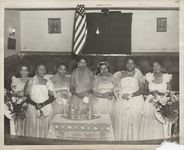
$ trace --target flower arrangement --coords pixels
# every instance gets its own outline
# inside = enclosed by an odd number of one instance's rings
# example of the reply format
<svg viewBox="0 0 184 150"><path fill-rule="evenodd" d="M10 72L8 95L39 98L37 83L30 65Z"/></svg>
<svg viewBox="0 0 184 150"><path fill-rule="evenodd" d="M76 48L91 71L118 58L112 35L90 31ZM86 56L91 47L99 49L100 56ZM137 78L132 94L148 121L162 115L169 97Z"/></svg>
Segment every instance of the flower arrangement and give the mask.
<svg viewBox="0 0 184 150"><path fill-rule="evenodd" d="M67 89L61 89L63 90L59 89L61 90L56 90L56 99L58 104L61 105L62 104L67 105L68 101L68 99L72 96L71 92Z"/></svg>
<svg viewBox="0 0 184 150"><path fill-rule="evenodd" d="M27 104L26 99L28 98L24 96L21 92L14 91L10 90L12 91L5 91L5 103L7 107L10 112L11 116L15 119L24 119L25 117L25 113L27 108Z"/></svg>
<svg viewBox="0 0 184 150"><path fill-rule="evenodd" d="M179 109L179 97L177 93L175 92L160 92L155 95L154 95L152 100L153 100L155 108L156 108L155 114L156 118L160 121L160 119L158 119L158 114L156 113L160 113L160 114L163 120L168 120L173 123L177 121L178 117Z"/></svg>

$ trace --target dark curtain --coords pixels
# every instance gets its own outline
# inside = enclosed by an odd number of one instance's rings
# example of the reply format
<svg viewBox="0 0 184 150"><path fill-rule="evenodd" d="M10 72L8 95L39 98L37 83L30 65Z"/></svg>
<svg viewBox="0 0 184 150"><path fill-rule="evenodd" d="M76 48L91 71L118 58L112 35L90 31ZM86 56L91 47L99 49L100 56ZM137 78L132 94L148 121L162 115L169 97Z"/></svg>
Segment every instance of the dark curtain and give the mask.
<svg viewBox="0 0 184 150"><path fill-rule="evenodd" d="M131 31L132 17L132 13L111 12L107 14L103 13L91 13L87 14L87 21L88 35L85 46L84 47L83 54L130 54L131 52ZM97 26L99 29L99 34L96 34Z"/></svg>

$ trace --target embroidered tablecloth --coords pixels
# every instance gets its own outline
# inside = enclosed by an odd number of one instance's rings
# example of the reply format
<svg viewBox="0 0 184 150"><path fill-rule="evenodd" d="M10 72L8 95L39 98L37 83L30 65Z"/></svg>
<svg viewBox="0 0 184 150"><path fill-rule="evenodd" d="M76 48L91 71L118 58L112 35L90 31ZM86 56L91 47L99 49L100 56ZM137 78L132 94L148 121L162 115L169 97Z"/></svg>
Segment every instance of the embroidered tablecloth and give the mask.
<svg viewBox="0 0 184 150"><path fill-rule="evenodd" d="M49 129L48 138L61 139L75 140L79 140L104 141L112 141L114 140L114 136L112 124L111 120L109 115L104 115L106 114L100 115L99 114L100 117L96 119L88 120L75 120L67 119L60 114L56 114L52 121L50 126Z"/></svg>

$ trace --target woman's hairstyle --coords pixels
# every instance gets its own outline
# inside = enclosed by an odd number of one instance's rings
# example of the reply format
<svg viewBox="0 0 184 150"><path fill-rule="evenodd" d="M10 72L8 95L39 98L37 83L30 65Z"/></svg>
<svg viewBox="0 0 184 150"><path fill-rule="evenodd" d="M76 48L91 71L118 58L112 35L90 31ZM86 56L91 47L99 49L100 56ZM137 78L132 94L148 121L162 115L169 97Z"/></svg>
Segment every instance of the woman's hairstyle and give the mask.
<svg viewBox="0 0 184 150"><path fill-rule="evenodd" d="M153 60L151 65L152 67L155 62L156 62L162 67L164 67L164 65L162 61L158 59L154 59L156 60Z"/></svg>
<svg viewBox="0 0 184 150"><path fill-rule="evenodd" d="M132 60L134 63L135 65L136 63L136 59L134 57L130 56L128 56L127 58L126 56L125 62L125 66L127 64L128 60Z"/></svg>
<svg viewBox="0 0 184 150"><path fill-rule="evenodd" d="M83 57L79 56L77 60L78 64L81 60L85 60L85 61L87 60Z"/></svg>
<svg viewBox="0 0 184 150"><path fill-rule="evenodd" d="M67 65L64 63L60 63L56 65L56 69L57 69L61 66L65 66L67 69Z"/></svg>
<svg viewBox="0 0 184 150"><path fill-rule="evenodd" d="M106 62L100 62L98 65L97 70L98 68L98 70L97 74L100 73L100 68L102 65L106 65L109 73L110 71L110 67L108 63Z"/></svg>
<svg viewBox="0 0 184 150"><path fill-rule="evenodd" d="M26 67L28 69L28 73L30 70L29 66L25 64L20 64L22 65L19 65L16 72L16 76L19 77L20 77L20 72L22 67Z"/></svg>
<svg viewBox="0 0 184 150"><path fill-rule="evenodd" d="M35 68L35 73L40 66L44 66L46 70L47 73L47 69L45 64L44 63L41 63L37 64Z"/></svg>
<svg viewBox="0 0 184 150"><path fill-rule="evenodd" d="M28 70L29 71L30 71L29 66L25 64L21 64L18 69L19 71L19 73L22 67L26 67Z"/></svg>

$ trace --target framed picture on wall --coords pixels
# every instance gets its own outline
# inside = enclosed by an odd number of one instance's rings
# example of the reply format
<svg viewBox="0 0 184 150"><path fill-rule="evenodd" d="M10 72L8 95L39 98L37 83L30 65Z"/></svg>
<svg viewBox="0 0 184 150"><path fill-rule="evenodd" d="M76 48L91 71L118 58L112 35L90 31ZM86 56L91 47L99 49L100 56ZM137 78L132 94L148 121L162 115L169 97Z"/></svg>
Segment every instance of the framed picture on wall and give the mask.
<svg viewBox="0 0 184 150"><path fill-rule="evenodd" d="M16 39L12 38L9 37L8 40L8 46L7 46L9 50L16 50Z"/></svg>
<svg viewBox="0 0 184 150"><path fill-rule="evenodd" d="M48 33L52 34L61 33L61 19L59 18L48 18Z"/></svg>
<svg viewBox="0 0 184 150"><path fill-rule="evenodd" d="M167 18L157 18L157 32L167 32Z"/></svg>

